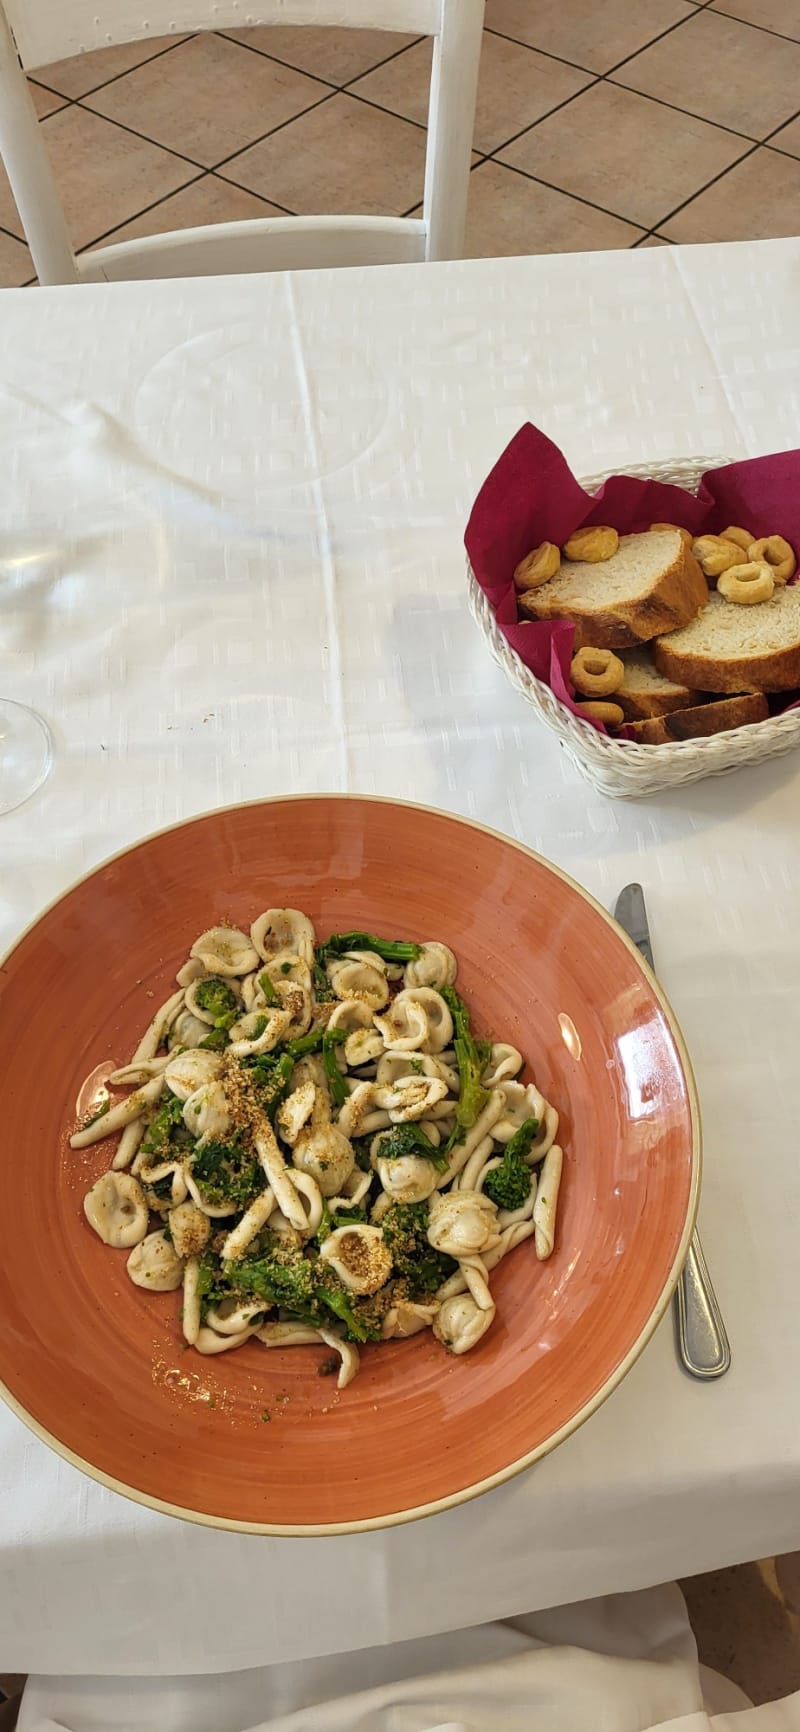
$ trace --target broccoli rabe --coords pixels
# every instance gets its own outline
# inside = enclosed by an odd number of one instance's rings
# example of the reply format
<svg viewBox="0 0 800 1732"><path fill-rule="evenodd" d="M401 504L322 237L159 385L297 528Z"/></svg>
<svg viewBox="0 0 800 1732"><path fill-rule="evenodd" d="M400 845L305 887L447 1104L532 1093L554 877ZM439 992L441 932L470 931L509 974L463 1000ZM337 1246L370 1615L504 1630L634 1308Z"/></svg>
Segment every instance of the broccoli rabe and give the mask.
<svg viewBox="0 0 800 1732"><path fill-rule="evenodd" d="M194 1139L183 1123L183 1103L174 1095L168 1094L158 1109L144 1133L141 1145L142 1154L151 1157L150 1164L155 1165L172 1158L177 1151L183 1152L193 1145Z"/></svg>
<svg viewBox="0 0 800 1732"><path fill-rule="evenodd" d="M366 1210L360 1205L352 1204L346 1207L337 1209L332 1219L334 1228L353 1223L365 1224L368 1218Z"/></svg>
<svg viewBox="0 0 800 1732"><path fill-rule="evenodd" d="M384 1239L391 1253L396 1273L411 1299L417 1299L433 1293L458 1268L455 1260L431 1247L427 1238L429 1207L427 1201L407 1204L393 1203L380 1220Z"/></svg>
<svg viewBox="0 0 800 1732"><path fill-rule="evenodd" d="M106 1096L99 1106L84 1119L80 1128L84 1130L88 1129L106 1115L110 1109L111 1103L110 1097Z"/></svg>
<svg viewBox="0 0 800 1732"><path fill-rule="evenodd" d="M201 1049L215 1051L225 1050L229 1043L228 1029L223 1025L226 1019L222 1019L221 1023L213 1028L198 1044Z"/></svg>
<svg viewBox="0 0 800 1732"><path fill-rule="evenodd" d="M229 1278L234 1285L232 1291L246 1294L278 1307L289 1315L314 1327L330 1325L332 1314L342 1323L346 1337L361 1342L380 1337L369 1322L358 1315L358 1301L344 1289L333 1272L308 1253L276 1243L255 1258L245 1258L237 1263Z"/></svg>
<svg viewBox="0 0 800 1732"><path fill-rule="evenodd" d="M316 1234L314 1236L315 1242L319 1247L330 1234L333 1229L333 1225L331 1213L328 1204L327 1200L324 1196L322 1199L322 1209L320 1221Z"/></svg>
<svg viewBox="0 0 800 1732"><path fill-rule="evenodd" d="M483 1184L484 1194L502 1210L515 1210L522 1207L528 1200L534 1180L527 1158L539 1127L536 1119L532 1118L525 1121L512 1137L506 1146L499 1166L491 1170Z"/></svg>
<svg viewBox="0 0 800 1732"><path fill-rule="evenodd" d="M327 1198L322 1198L322 1212L319 1226L314 1237L315 1244L320 1246L331 1233L344 1225L356 1223L363 1224L367 1222L367 1214L365 1209L359 1205L353 1205L337 1208L334 1214L330 1211Z"/></svg>
<svg viewBox="0 0 800 1732"><path fill-rule="evenodd" d="M443 1147L436 1147L416 1122L405 1122L381 1134L380 1147L380 1158L392 1160L412 1154L419 1154L428 1159L437 1171L444 1172L448 1166L448 1157Z"/></svg>
<svg viewBox="0 0 800 1732"><path fill-rule="evenodd" d="M259 977L258 983L266 1003L271 1006L277 1006L281 1002L268 972L264 971Z"/></svg>
<svg viewBox="0 0 800 1732"><path fill-rule="evenodd" d="M315 953L312 976L315 996L318 1003L330 1003L335 996L328 980L323 963L319 960L319 953Z"/></svg>
<svg viewBox="0 0 800 1732"><path fill-rule="evenodd" d="M336 1041L334 1037L339 1031L333 1031L326 1028L323 1033L322 1044L322 1056L325 1073L333 1103L340 1109L348 1098L348 1089L344 1074L340 1069L336 1055Z"/></svg>
<svg viewBox="0 0 800 1732"><path fill-rule="evenodd" d="M445 986L440 991L452 1014L455 1034L454 1046L459 1073L459 1096L454 1127L447 1145L448 1152L463 1139L465 1132L473 1127L489 1100L489 1091L482 1086L481 1076L490 1056L490 1043L476 1041L471 1032L467 1007L453 988Z"/></svg>
<svg viewBox="0 0 800 1732"><path fill-rule="evenodd" d="M328 1046L342 1044L348 1039L348 1031L343 1029L324 1029L320 1028L285 1043L284 1050L296 1058L322 1050L324 1041L327 1035Z"/></svg>
<svg viewBox="0 0 800 1732"><path fill-rule="evenodd" d="M258 1088L259 1104L272 1120L278 1107L289 1093L295 1061L287 1049L280 1052L245 1057L239 1061L243 1068L249 1072Z"/></svg>
<svg viewBox="0 0 800 1732"><path fill-rule="evenodd" d="M351 1144L355 1157L356 1165L361 1172L369 1172L371 1168L371 1152L372 1136L351 1137Z"/></svg>
<svg viewBox="0 0 800 1732"><path fill-rule="evenodd" d="M227 1143L211 1139L203 1142L196 1150L192 1163L192 1173L204 1200L213 1206L220 1206L229 1202L244 1210L265 1188L265 1175L257 1157L236 1138Z"/></svg>
<svg viewBox="0 0 800 1732"><path fill-rule="evenodd" d="M389 963L405 963L418 959L423 947L417 943L386 939L361 931L333 934L315 951L318 964L323 965L328 959L339 956L353 950L370 950Z"/></svg>
<svg viewBox="0 0 800 1732"><path fill-rule="evenodd" d="M215 1018L215 1024L218 1019L226 1015L238 1012L238 1002L235 994L225 980L218 977L211 976L198 982L195 988L194 998L198 1007Z"/></svg>

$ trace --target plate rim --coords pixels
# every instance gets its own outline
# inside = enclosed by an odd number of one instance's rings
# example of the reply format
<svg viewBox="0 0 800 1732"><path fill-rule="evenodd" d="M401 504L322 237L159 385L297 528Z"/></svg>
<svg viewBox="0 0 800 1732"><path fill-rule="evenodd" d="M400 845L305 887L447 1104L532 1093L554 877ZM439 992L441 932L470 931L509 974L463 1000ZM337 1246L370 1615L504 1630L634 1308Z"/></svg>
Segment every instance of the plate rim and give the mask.
<svg viewBox="0 0 800 1732"><path fill-rule="evenodd" d="M409 1524L465 1504L519 1476L580 1429L617 1389L640 1356L667 1312L687 1256L697 1219L703 1168L703 1137L698 1092L691 1059L670 1000L634 942L606 908L569 873L526 844L478 820L420 802L377 794L323 792L271 795L207 809L151 831L110 854L78 876L38 911L0 958L0 973L37 925L69 895L112 864L162 836L213 817L257 807L303 802L355 802L418 811L488 835L538 863L569 887L612 928L631 955L662 1010L684 1071L690 1120L692 1168L686 1218L676 1253L651 1315L617 1367L583 1406L545 1441L496 1472L453 1493L407 1509L351 1521L316 1524L286 1524L250 1521L214 1515L160 1499L104 1472L59 1440L23 1406L0 1377L0 1399L40 1441L89 1478L135 1503L172 1518L223 1531L283 1538L320 1538L383 1530Z"/></svg>

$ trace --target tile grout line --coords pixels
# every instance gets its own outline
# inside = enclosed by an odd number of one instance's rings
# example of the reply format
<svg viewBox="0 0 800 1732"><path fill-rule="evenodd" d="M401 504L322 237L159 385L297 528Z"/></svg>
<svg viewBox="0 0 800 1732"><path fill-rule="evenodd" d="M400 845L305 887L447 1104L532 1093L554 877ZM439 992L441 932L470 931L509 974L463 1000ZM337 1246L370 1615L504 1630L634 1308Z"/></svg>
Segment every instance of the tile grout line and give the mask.
<svg viewBox="0 0 800 1732"><path fill-rule="evenodd" d="M243 145L229 155L209 164L203 163L153 139L148 135L119 120L113 119L85 106L77 98L72 105L86 113L137 138L177 160L185 162L203 172L215 172L247 151L308 113L328 102L340 92L332 86L322 98L270 129L265 133ZM40 124L47 125L46 119Z"/></svg>
<svg viewBox="0 0 800 1732"><path fill-rule="evenodd" d="M762 33L771 35L781 41L787 41L797 44L798 38L776 30L769 26L755 23L751 20L742 18L737 15L721 11L714 7L711 0L706 0L705 4L701 9L708 10L709 15L741 24L748 28L761 31Z"/></svg>
<svg viewBox="0 0 800 1732"><path fill-rule="evenodd" d="M344 82L339 84L295 65L291 62L282 60L277 56L251 43L243 43L227 32L222 30L214 32L217 36L243 47L267 60L272 64L282 66L309 78L315 78L330 85L333 91L347 90L350 84L398 58L425 39L421 36L402 46Z"/></svg>
<svg viewBox="0 0 800 1732"><path fill-rule="evenodd" d="M166 194L145 207L134 216L125 220L92 239L76 256L81 257L87 256L90 251L111 238L130 223L149 213L190 187L200 185L203 181L214 177L214 170L208 169L199 174L175 192ZM259 193L252 193L257 199L278 209L289 216L297 214L287 207L279 205L277 201ZM227 186L236 184L224 181L223 185ZM240 189L248 192L252 189Z"/></svg>
<svg viewBox="0 0 800 1732"><path fill-rule="evenodd" d="M590 82L579 91L566 98L542 115L528 126L522 128L504 142L494 146L492 150L486 154L486 160L496 159L498 152L507 149L525 135L534 131L545 120L550 118L586 94L590 90L603 81L602 75L595 75ZM513 166L504 163L499 166Z"/></svg>
<svg viewBox="0 0 800 1732"><path fill-rule="evenodd" d="M696 19L699 14L699 9L678 19L675 23L660 33L642 47L627 55L606 70L603 76L608 78L619 69L648 51L659 42L679 30Z"/></svg>
<svg viewBox="0 0 800 1732"><path fill-rule="evenodd" d="M765 140L756 138L751 134L746 134L719 121L710 120L707 116L698 114L692 110L682 108L677 104L666 99L638 90L634 87L617 82L608 74L599 81L610 84L614 89L624 90L646 101L655 103L687 117L699 121L704 125L723 131L730 136L742 139L751 144L762 144ZM781 127L790 123L789 119L780 123Z"/></svg>
<svg viewBox="0 0 800 1732"><path fill-rule="evenodd" d="M239 158L257 146L303 117L330 102L339 92L338 88L332 87L325 96L318 101L303 109L285 121L275 126L229 155L210 165L210 171L217 173L223 167L231 165Z"/></svg>
<svg viewBox="0 0 800 1732"><path fill-rule="evenodd" d="M545 58L553 60L558 64L580 72L596 79L603 77L603 73L594 68L589 68L578 63L568 60L549 51L538 48L531 44L498 29L493 27L485 26L487 33L526 49Z"/></svg>
<svg viewBox="0 0 800 1732"><path fill-rule="evenodd" d="M723 170L672 210L665 216L659 219L657 226L660 230L676 216L702 195L725 178L729 174L756 153L762 146L757 143L747 152L733 164ZM672 237L665 237L668 241Z"/></svg>
<svg viewBox="0 0 800 1732"><path fill-rule="evenodd" d="M653 232L646 224L595 203L583 196L573 192L568 192L562 187L508 164L498 162L496 165L526 180L547 188L567 198L627 225L644 230L642 238L646 238L648 233ZM492 156L484 158L484 162L496 162ZM482 165L476 163L475 168Z"/></svg>
<svg viewBox="0 0 800 1732"><path fill-rule="evenodd" d="M26 75L36 83L42 85L50 94L61 97L64 102L74 105L83 101L86 97L97 93L132 73L172 52L186 42L194 39L191 34L168 44L134 65L81 93L75 97L66 97L63 93L44 83L43 79L39 77L36 70L32 70ZM41 70L48 71L47 66Z"/></svg>

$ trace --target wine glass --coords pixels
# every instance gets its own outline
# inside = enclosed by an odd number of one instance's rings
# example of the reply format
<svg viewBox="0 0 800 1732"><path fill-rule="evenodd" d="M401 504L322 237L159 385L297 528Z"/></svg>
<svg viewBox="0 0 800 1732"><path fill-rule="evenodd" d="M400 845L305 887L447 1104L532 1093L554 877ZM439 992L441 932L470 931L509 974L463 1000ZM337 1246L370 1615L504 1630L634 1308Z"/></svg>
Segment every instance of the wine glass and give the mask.
<svg viewBox="0 0 800 1732"><path fill-rule="evenodd" d="M38 713L24 704L8 698L0 698L0 814L8 813L22 804L43 784L51 769L53 758L53 741L48 725Z"/></svg>

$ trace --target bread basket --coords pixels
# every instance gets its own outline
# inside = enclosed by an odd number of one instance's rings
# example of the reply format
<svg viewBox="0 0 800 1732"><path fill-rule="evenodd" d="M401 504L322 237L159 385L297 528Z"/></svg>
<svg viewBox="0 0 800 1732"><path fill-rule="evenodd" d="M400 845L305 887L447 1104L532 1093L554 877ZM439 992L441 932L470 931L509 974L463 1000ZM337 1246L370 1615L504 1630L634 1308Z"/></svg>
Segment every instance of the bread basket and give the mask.
<svg viewBox="0 0 800 1732"><path fill-rule="evenodd" d="M493 657L515 687L558 738L582 776L604 794L620 798L638 798L714 775L722 775L785 753L800 743L800 707L770 719L708 737L653 746L615 740L575 717L544 682L534 676L507 641L497 623L492 606L479 585L468 560L469 607ZM625 465L626 474L675 484L695 493L703 473L729 459L690 457L643 465ZM581 485L592 494L615 470L609 470L581 479Z"/></svg>

